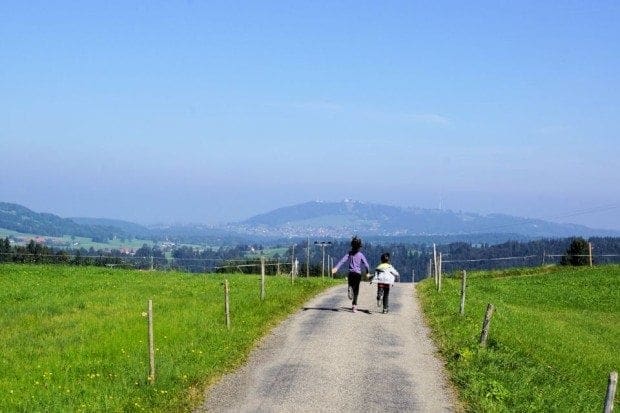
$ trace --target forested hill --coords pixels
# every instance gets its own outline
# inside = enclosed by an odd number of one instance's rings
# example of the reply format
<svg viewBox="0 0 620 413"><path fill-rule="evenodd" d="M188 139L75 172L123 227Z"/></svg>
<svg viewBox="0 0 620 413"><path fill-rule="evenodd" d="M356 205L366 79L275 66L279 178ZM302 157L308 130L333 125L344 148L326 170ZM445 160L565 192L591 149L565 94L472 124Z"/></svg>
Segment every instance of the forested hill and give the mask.
<svg viewBox="0 0 620 413"><path fill-rule="evenodd" d="M114 219L101 218L71 217L70 220L78 224L91 227L93 226L98 227L111 227L138 238L148 238L152 236L152 230L142 225L126 221Z"/></svg>
<svg viewBox="0 0 620 413"><path fill-rule="evenodd" d="M127 233L121 229L113 226L93 225L86 225L77 223L70 219L61 217L47 213L38 213L20 205L11 203L0 202L0 228L8 229L19 232L38 235L60 237L66 235L70 235L90 238L103 241L111 239L115 237L128 237Z"/></svg>

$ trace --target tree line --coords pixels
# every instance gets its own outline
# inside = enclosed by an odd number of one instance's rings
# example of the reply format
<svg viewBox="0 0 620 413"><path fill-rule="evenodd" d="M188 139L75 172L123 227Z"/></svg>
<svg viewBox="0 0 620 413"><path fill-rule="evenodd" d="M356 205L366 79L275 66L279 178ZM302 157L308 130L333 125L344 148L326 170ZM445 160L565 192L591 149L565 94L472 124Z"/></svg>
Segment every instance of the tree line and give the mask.
<svg viewBox="0 0 620 413"><path fill-rule="evenodd" d="M620 237L593 237L588 240L578 238L544 239L525 242L512 241L492 245L457 242L436 246L436 252L442 254L443 270L447 272L465 270L479 270L539 266L545 264L584 265L589 259L583 256L588 253L588 241L594 246L594 264L606 264L620 261L620 257L604 257L600 255L620 255ZM410 281L414 276L416 281L426 277L429 272L429 264L433 259L433 244L404 244L367 242L362 250L372 266L378 265L381 254L388 251L391 255L392 264L400 271L403 280ZM348 241L332 241L331 246L326 249L336 262L349 251L350 246ZM295 257L301 262L305 262L307 240L300 242L295 250ZM310 249L310 262L321 262L322 254L320 249L311 244ZM346 268L339 270L344 274ZM290 247L289 254L293 251Z"/></svg>
<svg viewBox="0 0 620 413"><path fill-rule="evenodd" d="M323 268L323 250L307 240L298 240L295 244L271 246L267 248L258 244L239 244L235 246L199 249L194 247L184 246L173 249L168 255L158 247L145 244L131 256L119 250L71 249L56 249L31 240L26 246L11 245L9 238L0 239L0 262L37 263L105 266L144 269L174 269L196 273L205 272L240 272L255 273L259 271L257 265L260 256L277 246L283 251L269 255L265 273L290 272L292 261L296 259L299 264L299 275L305 275L307 263L310 276L321 275ZM494 245L457 242L436 246L437 254L441 253L444 272L468 270L539 266L545 264L583 265L588 263L589 241L594 247L594 264L618 262L620 253L620 237L594 237L587 240L580 238L544 239L526 242L512 241ZM400 272L402 281L420 280L429 274L429 264L433 258L433 244L419 244L381 243L369 242L364 244L363 251L372 266L376 266L382 253L390 252L393 264ZM333 240L325 250L326 257L332 257L334 264L350 250L349 241ZM325 260L325 276L330 274L329 263ZM346 275L346 267L340 269L340 276Z"/></svg>

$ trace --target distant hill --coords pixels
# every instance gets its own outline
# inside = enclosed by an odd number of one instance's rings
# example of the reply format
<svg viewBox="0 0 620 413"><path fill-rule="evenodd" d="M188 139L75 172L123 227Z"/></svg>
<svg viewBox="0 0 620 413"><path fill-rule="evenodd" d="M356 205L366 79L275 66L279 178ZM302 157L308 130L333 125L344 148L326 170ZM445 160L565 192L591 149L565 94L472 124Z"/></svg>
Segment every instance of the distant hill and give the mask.
<svg viewBox="0 0 620 413"><path fill-rule="evenodd" d="M11 203L0 202L0 228L12 230L18 232L46 236L60 237L66 235L92 238L98 240L107 240L116 237L124 237L128 235L122 229L107 225L84 225L67 218L63 218L49 213L38 213L20 205Z"/></svg>
<svg viewBox="0 0 620 413"><path fill-rule="evenodd" d="M72 235L91 238L102 242L115 238L133 238L172 241L191 244L228 245L250 242L270 243L283 242L291 238L319 237L346 238L354 234L385 242L420 243L446 243L460 241L475 243L500 243L510 240L524 241L537 238L559 238L577 236L591 237L596 236L620 236L620 231L600 230L578 225L553 223L548 221L495 214L484 215L433 209L405 208L346 200L341 202L309 202L281 208L252 217L244 221L218 226L195 224L144 226L126 221L102 218L62 218L52 214L34 212L20 205L0 202L0 228L37 235L48 236Z"/></svg>
<svg viewBox="0 0 620 413"><path fill-rule="evenodd" d="M434 209L406 208L346 200L341 202L310 202L277 209L227 226L231 231L268 236L286 236L293 237L310 235L316 236L340 237L344 234L356 234L370 236L404 237L419 236L450 236L470 234L511 234L525 238L542 237L601 236L619 236L620 232L616 231L594 229L579 225L554 223L542 220L517 217L501 214L482 215L473 213Z"/></svg>
<svg viewBox="0 0 620 413"><path fill-rule="evenodd" d="M145 226L127 221L113 219L101 218L75 217L71 217L70 220L78 224L88 226L115 228L121 230L125 233L138 238L146 238L152 235L151 230Z"/></svg>
<svg viewBox="0 0 620 413"><path fill-rule="evenodd" d="M116 238L129 238L160 240L169 240L194 244L229 245L247 242L251 238L243 234L231 232L224 228L218 228L201 224L181 224L145 226L130 222L116 219L79 217L75 218L62 218L53 214L35 212L21 205L10 203L0 202L0 228L33 235L54 237L73 236L90 238L101 243ZM263 237L250 237L255 240Z"/></svg>

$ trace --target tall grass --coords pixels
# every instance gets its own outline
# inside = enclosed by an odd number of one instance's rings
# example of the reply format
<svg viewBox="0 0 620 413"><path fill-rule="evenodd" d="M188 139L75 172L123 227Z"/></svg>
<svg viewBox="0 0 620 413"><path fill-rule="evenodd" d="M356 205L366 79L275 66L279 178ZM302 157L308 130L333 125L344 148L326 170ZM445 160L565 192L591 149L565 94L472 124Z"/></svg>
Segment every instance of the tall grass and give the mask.
<svg viewBox="0 0 620 413"><path fill-rule="evenodd" d="M459 316L460 277L444 279L441 292L437 292L431 278L418 285L423 306L434 335L445 358L452 377L469 411L484 412L518 411L597 412L602 410L608 374L620 367L620 265L591 268L553 267L492 272L468 273L466 316ZM487 349L479 348L478 341L487 303L493 303L497 308L490 327L490 339Z"/></svg>
<svg viewBox="0 0 620 413"><path fill-rule="evenodd" d="M185 411L199 401L206 384L242 363L257 339L288 314L294 311L311 296L333 283L330 279L297 279L294 286L286 277L267 277L267 299L260 301L260 277L243 275L194 275L85 267L20 265L0 265L0 395L0 411ZM154 301L154 313L156 380L152 385L147 380L149 370L146 309L148 298ZM226 330L222 281L229 278L232 330Z"/></svg>

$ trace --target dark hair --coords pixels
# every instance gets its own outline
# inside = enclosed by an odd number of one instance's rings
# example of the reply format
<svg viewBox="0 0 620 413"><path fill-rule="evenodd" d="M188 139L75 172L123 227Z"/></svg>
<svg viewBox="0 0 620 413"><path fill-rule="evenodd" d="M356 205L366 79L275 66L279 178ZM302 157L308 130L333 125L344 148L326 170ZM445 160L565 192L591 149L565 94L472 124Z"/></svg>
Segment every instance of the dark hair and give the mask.
<svg viewBox="0 0 620 413"><path fill-rule="evenodd" d="M362 245L362 240L356 236L354 236L351 241L351 251L352 253L356 253L361 249Z"/></svg>
<svg viewBox="0 0 620 413"><path fill-rule="evenodd" d="M390 259L390 254L386 252L381 255L380 259L382 263L389 263Z"/></svg>

